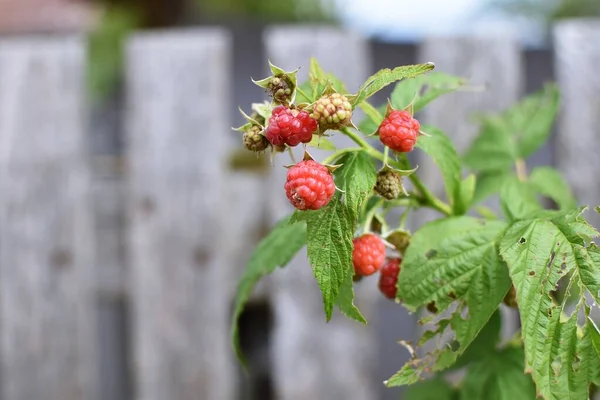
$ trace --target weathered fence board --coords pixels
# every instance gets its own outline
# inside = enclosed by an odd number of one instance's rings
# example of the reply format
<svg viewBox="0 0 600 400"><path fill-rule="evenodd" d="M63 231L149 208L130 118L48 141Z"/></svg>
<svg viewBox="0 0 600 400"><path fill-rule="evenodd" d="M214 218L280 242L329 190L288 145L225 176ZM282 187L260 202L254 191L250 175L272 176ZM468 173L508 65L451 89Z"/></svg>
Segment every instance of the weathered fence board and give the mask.
<svg viewBox="0 0 600 400"><path fill-rule="evenodd" d="M129 200L131 289L133 303L136 394L138 400L164 400L233 399L236 385L230 362L230 352L227 333L229 325L229 302L222 255L225 251L220 240L223 185L226 176L224 154L229 128L227 110L224 106L229 100L230 39L222 30L200 30L196 31L143 34L135 36L128 45L126 76L129 84L127 116L130 196Z"/></svg>
<svg viewBox="0 0 600 400"><path fill-rule="evenodd" d="M600 77L597 71L597 67L600 60L600 20L574 20L560 23L555 28L554 34L555 42L555 60L557 80L562 94L562 114L559 122L557 140L555 152L558 165L573 188L580 202L593 206L600 205L600 181L597 174L600 169L598 154L600 147ZM600 227L600 219L597 215L587 214L596 227Z"/></svg>
<svg viewBox="0 0 600 400"><path fill-rule="evenodd" d="M92 207L90 201L90 186L84 118L83 74L84 70L84 42L75 38L4 40L0 42L0 258L2 398L6 400L73 400L96 399L95 311L94 296Z"/></svg>
<svg viewBox="0 0 600 400"><path fill-rule="evenodd" d="M323 311L322 298L303 250L286 269L277 272L273 277L274 282L272 295L276 321L273 337L274 378L277 394L281 400L320 399L362 399L375 398L377 394L374 377L376 344L375 319L375 305L378 297L375 280L369 279L357 286L357 303L371 324L371 329L347 320L338 313L330 323L326 323ZM267 56L277 65L289 70L300 68L299 81L307 79L310 57L315 56L325 71L333 72L346 82L350 91L356 91L369 72L367 43L362 37L330 28L276 28L266 31L265 38ZM287 155L278 157L272 176L269 197L272 222L291 211L283 189L286 173L281 164L288 164ZM336 144L345 143L341 137L333 137ZM310 150L316 158L320 152Z"/></svg>

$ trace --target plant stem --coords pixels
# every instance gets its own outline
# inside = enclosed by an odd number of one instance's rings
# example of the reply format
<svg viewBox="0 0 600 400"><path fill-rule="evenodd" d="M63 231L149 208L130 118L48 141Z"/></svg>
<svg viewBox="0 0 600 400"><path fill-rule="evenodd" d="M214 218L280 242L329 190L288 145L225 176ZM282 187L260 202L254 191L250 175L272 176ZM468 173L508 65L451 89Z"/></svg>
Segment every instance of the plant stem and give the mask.
<svg viewBox="0 0 600 400"><path fill-rule="evenodd" d="M321 163L322 164L329 164L344 154L347 153L360 150L359 148L347 148L336 151L324 159Z"/></svg>
<svg viewBox="0 0 600 400"><path fill-rule="evenodd" d="M384 168L388 165L389 153L389 147L385 145L384 150L383 166Z"/></svg>
<svg viewBox="0 0 600 400"><path fill-rule="evenodd" d="M526 182L528 178L527 177L527 170L526 163L523 159L519 158L518 158L515 163L516 170L518 179L523 182Z"/></svg>
<svg viewBox="0 0 600 400"><path fill-rule="evenodd" d="M296 91L303 96L309 101L311 100L310 97L307 96L302 89L298 86L296 86Z"/></svg>
<svg viewBox="0 0 600 400"><path fill-rule="evenodd" d="M438 211L447 216L451 215L452 213L451 207L439 199L428 190L418 176L412 173L409 178L422 197L425 205ZM371 156L383 162L385 158L384 154L374 148L361 137L358 134L347 128L343 128L341 131L362 148ZM406 157L404 154L403 163L393 160L388 160L389 164L394 167L400 169L411 169Z"/></svg>

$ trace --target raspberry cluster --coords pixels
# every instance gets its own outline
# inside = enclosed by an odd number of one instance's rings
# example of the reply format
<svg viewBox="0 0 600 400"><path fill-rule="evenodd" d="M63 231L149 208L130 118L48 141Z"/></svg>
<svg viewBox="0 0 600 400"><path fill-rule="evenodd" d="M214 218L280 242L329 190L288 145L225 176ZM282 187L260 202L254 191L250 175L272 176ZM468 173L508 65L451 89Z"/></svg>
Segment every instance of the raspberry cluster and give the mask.
<svg viewBox="0 0 600 400"><path fill-rule="evenodd" d="M316 120L311 118L307 111L291 109L285 106L280 106L273 109L265 134L270 143L275 146L286 145L292 147L296 146L300 143L309 143L312 139L312 135L316 132L318 125Z"/></svg>
<svg viewBox="0 0 600 400"><path fill-rule="evenodd" d="M325 95L318 99L313 106L313 110L311 117L318 121L320 128L322 132L329 129L337 130L350 125L351 124L352 110L352 106L346 97L338 93L334 93L329 95Z"/></svg>
<svg viewBox="0 0 600 400"><path fill-rule="evenodd" d="M416 143L420 128L420 124L418 120L414 119L408 111L400 110L394 110L385 118L378 128L378 132L381 142L396 152L406 153L412 151Z"/></svg>

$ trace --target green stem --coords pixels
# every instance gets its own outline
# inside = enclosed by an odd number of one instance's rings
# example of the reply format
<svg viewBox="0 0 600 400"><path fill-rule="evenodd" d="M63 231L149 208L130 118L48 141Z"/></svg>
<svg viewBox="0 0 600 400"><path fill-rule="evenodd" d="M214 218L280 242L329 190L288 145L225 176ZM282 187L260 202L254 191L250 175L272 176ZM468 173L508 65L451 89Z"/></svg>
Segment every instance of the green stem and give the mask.
<svg viewBox="0 0 600 400"><path fill-rule="evenodd" d="M450 206L442 201L430 192L416 174L411 174L409 178L424 200L423 204L438 211L447 216L451 215L452 213ZM384 154L374 148L361 137L358 134L347 128L343 128L341 131L352 140L367 152L370 156L384 162L385 157ZM403 155L402 163L394 160L388 160L389 164L394 167L400 169L411 169L407 159L405 155Z"/></svg>
<svg viewBox="0 0 600 400"><path fill-rule="evenodd" d="M527 182L527 168L525 160L518 158L515 163L517 175L519 180L523 182Z"/></svg>
<svg viewBox="0 0 600 400"><path fill-rule="evenodd" d="M371 223L378 209L382 204L383 203L383 199L379 199L379 200L376 204L369 212L365 217L365 223L363 229L363 234L370 233L370 231Z"/></svg>
<svg viewBox="0 0 600 400"><path fill-rule="evenodd" d="M399 221L399 229L403 229L405 228L409 213L411 208L410 207L406 207L406 208L402 214Z"/></svg>
<svg viewBox="0 0 600 400"><path fill-rule="evenodd" d="M388 165L389 153L389 148L390 147L386 146L384 148L384 153L383 164L384 168Z"/></svg>
<svg viewBox="0 0 600 400"><path fill-rule="evenodd" d="M360 150L359 148L347 148L336 151L324 159L321 163L322 164L329 164L344 154L347 153Z"/></svg>
<svg viewBox="0 0 600 400"><path fill-rule="evenodd" d="M303 90L298 86L296 86L296 91L302 95L303 96L309 101L311 101L311 98L305 94Z"/></svg>

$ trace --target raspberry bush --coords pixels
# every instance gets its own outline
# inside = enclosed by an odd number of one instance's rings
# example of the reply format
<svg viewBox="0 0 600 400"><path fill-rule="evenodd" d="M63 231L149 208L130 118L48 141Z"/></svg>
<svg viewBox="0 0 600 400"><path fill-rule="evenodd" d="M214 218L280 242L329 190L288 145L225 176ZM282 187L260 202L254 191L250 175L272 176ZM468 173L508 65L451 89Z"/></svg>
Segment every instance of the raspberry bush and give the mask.
<svg viewBox="0 0 600 400"><path fill-rule="evenodd" d="M239 284L232 326L232 339L239 358L244 361L238 345L237 321L258 279L287 263L305 246L309 262L322 293L325 318L331 320L335 308L350 319L366 323L354 299L353 285L377 285L383 297L422 315L421 323L429 328L415 345L402 341L413 357L384 383L388 386L412 385L406 398L515 399L587 399L600 381L600 334L591 317L600 302L600 249L593 243L600 235L583 217L586 207L579 206L565 179L551 167L527 168L524 161L547 141L560 104L557 87L549 85L499 114L481 116L481 131L465 154L458 154L449 136L435 126L422 126L415 115L439 96L467 87L466 80L433 71L431 63L382 70L367 79L357 93L349 93L337 77L324 72L313 58L307 81L298 85L295 72L286 72L271 64L272 76L258 82L271 97L269 102L254 104L240 139L249 150L270 153L272 157L287 157L286 149L302 144L305 159L288 166L287 182L281 182L281 195L286 195L295 211L279 222L254 251ZM430 157L439 166L446 194L440 199L419 177L406 154L414 150L422 157ZM521 330L508 343L500 343L501 307L518 308ZM437 211L438 218L411 231L405 223L420 207ZM396 84L387 105L375 106L368 102L372 95L392 83ZM348 136L357 146L338 149L325 136ZM450 384L444 374L462 368L462 380ZM312 146L332 153L317 161L310 154ZM492 197L500 199L500 213L483 205ZM430 352L422 351L427 342L436 344ZM357 113L365 116L360 122L354 119Z"/></svg>

